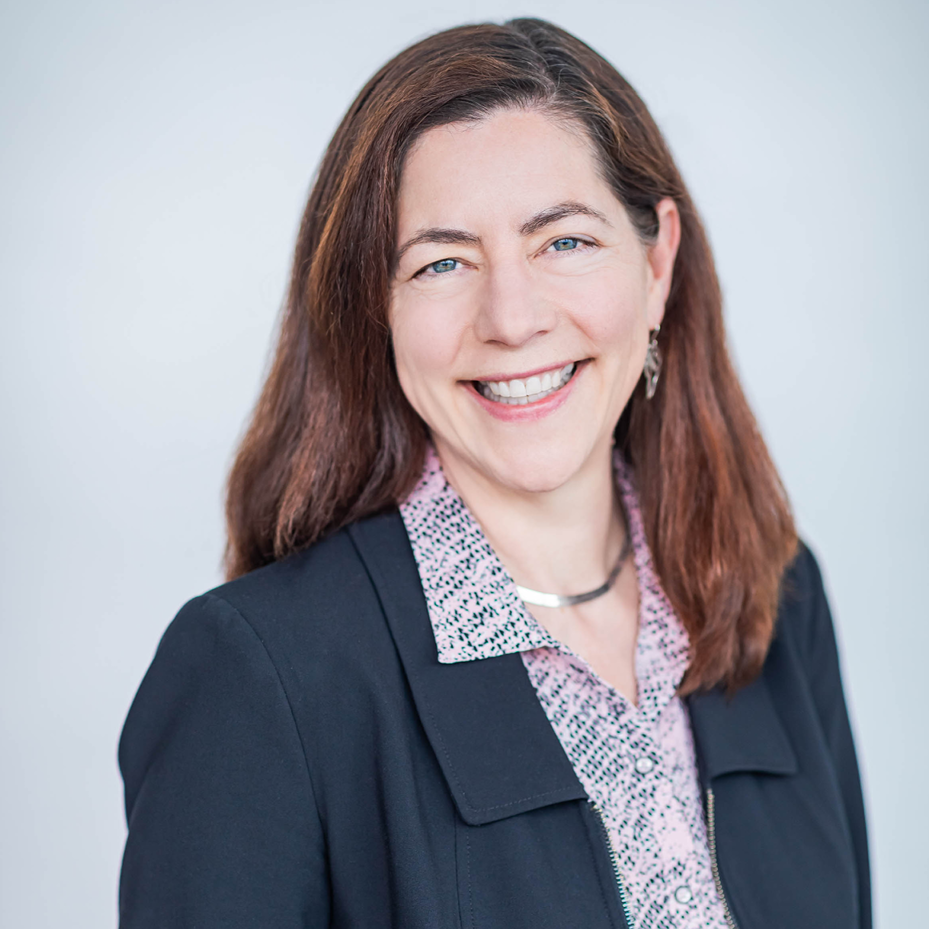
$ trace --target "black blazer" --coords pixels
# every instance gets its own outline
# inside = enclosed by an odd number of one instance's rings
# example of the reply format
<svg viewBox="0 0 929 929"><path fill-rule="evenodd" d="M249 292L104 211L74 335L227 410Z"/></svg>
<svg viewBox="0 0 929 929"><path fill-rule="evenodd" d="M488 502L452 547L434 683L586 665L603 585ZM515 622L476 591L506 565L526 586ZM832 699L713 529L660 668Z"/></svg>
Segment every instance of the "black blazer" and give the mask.
<svg viewBox="0 0 929 929"><path fill-rule="evenodd" d="M400 516L394 511L351 526L309 550L235 580L186 603L167 630L129 713L119 747L129 829L120 883L121 929L295 929L299 927L438 929L619 929L626 925L604 832L533 690L518 654L440 666L413 555ZM871 926L869 872L863 807L855 754L842 693L834 634L818 568L809 550L802 549L787 575L775 640L760 678L728 700L717 691L688 698L705 796L713 799L719 878L739 929L857 929Z"/></svg>

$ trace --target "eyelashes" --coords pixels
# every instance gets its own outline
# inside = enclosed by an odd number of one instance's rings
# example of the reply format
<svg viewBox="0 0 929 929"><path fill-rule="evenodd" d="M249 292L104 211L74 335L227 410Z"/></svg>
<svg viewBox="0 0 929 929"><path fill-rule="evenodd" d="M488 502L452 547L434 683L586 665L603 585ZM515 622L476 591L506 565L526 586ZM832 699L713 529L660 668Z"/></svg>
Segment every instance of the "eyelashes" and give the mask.
<svg viewBox="0 0 929 929"><path fill-rule="evenodd" d="M577 236L563 236L551 242L542 253L572 254L586 253L599 247L594 241ZM452 273L465 263L461 260L456 258L444 258L426 265L413 275L414 278L438 278Z"/></svg>

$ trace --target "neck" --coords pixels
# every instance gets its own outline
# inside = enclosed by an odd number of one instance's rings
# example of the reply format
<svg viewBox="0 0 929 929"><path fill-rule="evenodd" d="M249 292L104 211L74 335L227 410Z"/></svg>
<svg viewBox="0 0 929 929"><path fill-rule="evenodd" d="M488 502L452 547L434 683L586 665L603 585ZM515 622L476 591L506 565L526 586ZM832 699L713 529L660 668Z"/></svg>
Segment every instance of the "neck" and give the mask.
<svg viewBox="0 0 929 929"><path fill-rule="evenodd" d="M542 492L524 492L501 485L446 452L436 443L438 454L447 478L482 528L490 543L517 584L546 592L577 595L602 584L614 566L625 540L625 529L614 479L611 446L595 450L583 467L572 479L554 490Z"/></svg>

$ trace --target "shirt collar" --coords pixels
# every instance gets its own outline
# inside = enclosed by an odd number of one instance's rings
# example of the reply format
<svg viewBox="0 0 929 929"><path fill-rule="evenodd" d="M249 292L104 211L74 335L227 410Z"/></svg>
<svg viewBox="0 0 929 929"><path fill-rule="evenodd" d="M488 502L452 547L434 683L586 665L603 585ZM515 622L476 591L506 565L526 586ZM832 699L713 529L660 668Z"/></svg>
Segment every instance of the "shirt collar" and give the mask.
<svg viewBox="0 0 929 929"><path fill-rule="evenodd" d="M440 663L447 664L481 659L544 647L567 649L530 614L516 591L515 584L468 508L448 482L433 446L429 446L420 481L399 509L408 534L427 603ZM636 661L640 706L658 708L670 699L681 680L689 659L689 638L660 586L652 561L630 468L618 452L614 453L614 472L626 516L639 588L640 608Z"/></svg>

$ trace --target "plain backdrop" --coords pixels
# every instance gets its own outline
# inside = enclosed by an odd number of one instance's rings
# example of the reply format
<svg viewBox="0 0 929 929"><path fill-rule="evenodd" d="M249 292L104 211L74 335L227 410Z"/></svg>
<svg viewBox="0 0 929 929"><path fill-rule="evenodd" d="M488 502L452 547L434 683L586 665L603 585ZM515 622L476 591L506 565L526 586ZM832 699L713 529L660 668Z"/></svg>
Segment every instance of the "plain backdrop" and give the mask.
<svg viewBox="0 0 929 929"><path fill-rule="evenodd" d="M221 581L222 485L238 437L261 381L284 289L298 218L323 147L358 88L383 61L421 35L462 22L535 14L562 24L605 54L640 91L666 135L708 227L724 289L728 324L737 365L792 500L801 530L823 564L840 638L845 678L865 778L880 926L920 926L926 911L925 697L927 512L927 188L929 4L901 0L737 2L680 0L438 4L422 2L127 2L5 1L0 18L0 386L2 394L0 497L0 927L98 929L116 922L116 886L125 827L115 753L121 723L162 631L184 601Z"/></svg>

